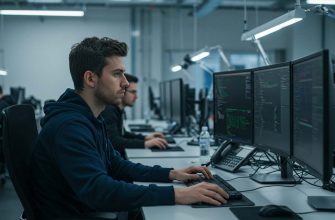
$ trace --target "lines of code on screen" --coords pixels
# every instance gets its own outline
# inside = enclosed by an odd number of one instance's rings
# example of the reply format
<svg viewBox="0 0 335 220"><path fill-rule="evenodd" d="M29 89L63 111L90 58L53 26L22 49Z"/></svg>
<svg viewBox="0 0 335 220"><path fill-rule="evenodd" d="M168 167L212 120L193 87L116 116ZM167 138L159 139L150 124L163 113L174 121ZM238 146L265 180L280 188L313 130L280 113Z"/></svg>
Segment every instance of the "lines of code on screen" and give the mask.
<svg viewBox="0 0 335 220"><path fill-rule="evenodd" d="M252 103L251 72L242 72L240 73L233 73L219 74L215 76L215 116L214 123L216 137L231 138L233 141L250 144L252 143Z"/></svg>
<svg viewBox="0 0 335 220"><path fill-rule="evenodd" d="M262 146L274 150L278 153L290 154L290 66L289 64L279 67L269 67L254 71L254 132L255 136L254 143L258 146Z"/></svg>

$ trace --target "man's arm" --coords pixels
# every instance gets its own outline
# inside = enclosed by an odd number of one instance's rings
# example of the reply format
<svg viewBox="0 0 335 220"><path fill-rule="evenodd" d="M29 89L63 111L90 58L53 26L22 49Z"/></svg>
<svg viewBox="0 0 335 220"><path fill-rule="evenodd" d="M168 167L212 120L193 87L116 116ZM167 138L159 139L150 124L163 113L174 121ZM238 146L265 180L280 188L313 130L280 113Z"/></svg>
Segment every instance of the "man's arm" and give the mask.
<svg viewBox="0 0 335 220"><path fill-rule="evenodd" d="M119 174L121 178L134 178L133 181L138 181L163 182L176 180L181 181L186 181L194 179L198 179L200 177L195 173L201 173L207 178L212 178L212 174L207 167L198 166L194 166L179 170L168 169L157 166L151 167L133 163L129 161L123 161L118 164L120 169L117 173ZM203 182L204 183L197 184L191 187L179 188L174 189L175 204L190 204L198 202L205 202L214 205L220 205L227 202L226 201L228 198L228 194L222 189L218 186L214 184ZM116 157L115 160L119 160Z"/></svg>
<svg viewBox="0 0 335 220"><path fill-rule="evenodd" d="M104 160L104 156L107 157L104 153L106 146L96 146L95 140L89 128L83 127L81 122L70 121L60 129L54 139L53 152L54 158L62 174L68 183L70 187L75 193L80 201L86 204L93 209L100 211L114 211L129 210L143 206L154 205L170 205L175 203L174 192L173 187L159 187L155 185L145 186L141 186L124 182L111 177L108 173L108 168L111 164ZM110 172L117 172L113 166Z"/></svg>

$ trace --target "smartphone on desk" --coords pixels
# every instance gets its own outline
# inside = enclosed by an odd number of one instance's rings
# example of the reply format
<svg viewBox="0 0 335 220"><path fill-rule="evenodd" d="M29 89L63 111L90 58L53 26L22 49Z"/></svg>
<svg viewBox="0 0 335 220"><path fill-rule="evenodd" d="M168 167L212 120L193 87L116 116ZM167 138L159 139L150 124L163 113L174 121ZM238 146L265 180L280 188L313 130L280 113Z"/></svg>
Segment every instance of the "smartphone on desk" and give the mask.
<svg viewBox="0 0 335 220"><path fill-rule="evenodd" d="M223 170L231 172L235 172L243 165L247 162L250 156L254 153L255 149L255 147L244 145L236 144L229 140L225 140L221 144L214 153L211 158L211 162L212 166Z"/></svg>

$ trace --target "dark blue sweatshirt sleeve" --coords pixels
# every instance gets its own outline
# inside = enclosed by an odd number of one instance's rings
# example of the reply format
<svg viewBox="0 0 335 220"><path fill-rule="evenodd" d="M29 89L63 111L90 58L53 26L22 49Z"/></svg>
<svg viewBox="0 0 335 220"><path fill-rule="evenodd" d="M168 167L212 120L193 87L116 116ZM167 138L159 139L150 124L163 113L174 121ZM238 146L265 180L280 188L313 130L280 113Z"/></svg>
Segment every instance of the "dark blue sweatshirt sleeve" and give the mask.
<svg viewBox="0 0 335 220"><path fill-rule="evenodd" d="M173 168L163 168L157 165L152 167L143 165L139 163L134 163L130 161L124 159L116 155L112 155L111 158L111 167L114 171L115 172L111 172L113 177L118 179L122 179L128 181L154 182L171 182L168 177L170 172Z"/></svg>
<svg viewBox="0 0 335 220"><path fill-rule="evenodd" d="M68 125L62 127L58 132L54 139L55 140L53 152L54 158L62 174L79 199L93 209L100 211L114 211L129 210L143 206L158 205L169 205L174 204L174 190L172 186L166 187L161 187L154 185L144 186L132 184L117 180L108 174L108 169L103 159L96 146L93 135L89 128L84 125L80 122L71 121L65 123ZM130 177L141 180L150 179L145 175L153 174L158 175L157 179L166 179L166 173L169 171L162 168L150 168L145 166L122 161L116 155L117 160L113 158L109 168L111 173L116 172L116 177L120 172L125 171ZM143 178L138 177L143 174ZM131 175L133 173L140 173Z"/></svg>

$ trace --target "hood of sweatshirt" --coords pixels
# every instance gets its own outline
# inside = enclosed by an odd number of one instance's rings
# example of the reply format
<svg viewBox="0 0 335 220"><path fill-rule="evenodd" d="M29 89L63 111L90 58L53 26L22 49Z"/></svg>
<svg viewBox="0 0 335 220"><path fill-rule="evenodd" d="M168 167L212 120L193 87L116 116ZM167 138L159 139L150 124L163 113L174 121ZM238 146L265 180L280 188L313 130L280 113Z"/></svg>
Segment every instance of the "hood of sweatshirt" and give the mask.
<svg viewBox="0 0 335 220"><path fill-rule="evenodd" d="M90 108L81 96L76 93L73 89L67 89L60 97L57 101L58 102L52 102L48 103L44 106L44 110L45 116L41 122L41 126L43 127L50 119L55 117L56 116L61 113L67 112L80 113L86 117L91 121L95 123L101 124L103 119L99 114L99 118L95 118L94 114Z"/></svg>

